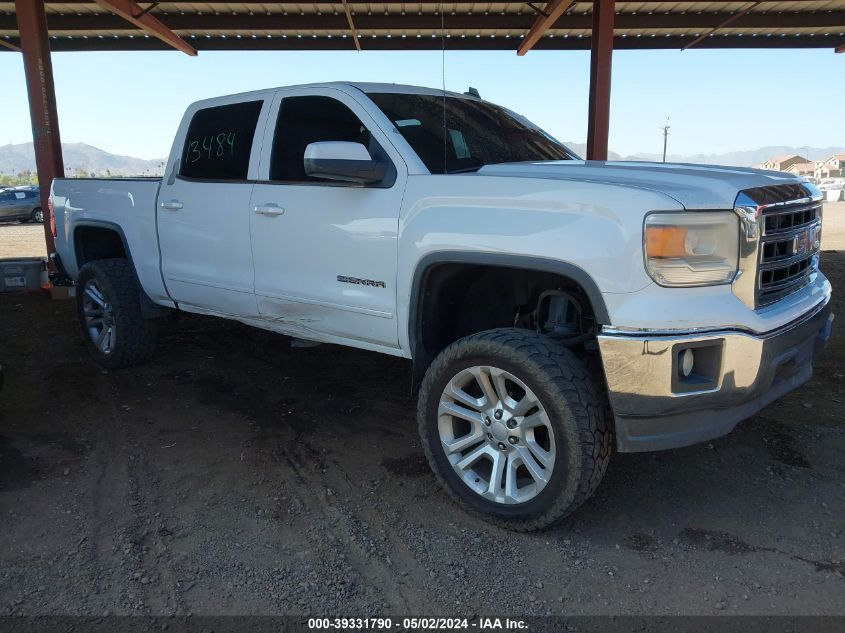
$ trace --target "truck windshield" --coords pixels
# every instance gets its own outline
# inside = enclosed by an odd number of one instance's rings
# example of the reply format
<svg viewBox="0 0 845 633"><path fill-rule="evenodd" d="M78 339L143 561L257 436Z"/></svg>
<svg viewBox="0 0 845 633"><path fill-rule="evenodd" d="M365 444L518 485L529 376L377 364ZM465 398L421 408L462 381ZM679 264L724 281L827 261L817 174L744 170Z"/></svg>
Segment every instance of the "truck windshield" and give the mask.
<svg viewBox="0 0 845 633"><path fill-rule="evenodd" d="M568 160L578 158L564 146L544 132L505 109L483 101L448 96L444 99L438 95L395 93L368 93L368 95L393 123L432 174L448 174L475 171L487 164L530 161Z"/></svg>

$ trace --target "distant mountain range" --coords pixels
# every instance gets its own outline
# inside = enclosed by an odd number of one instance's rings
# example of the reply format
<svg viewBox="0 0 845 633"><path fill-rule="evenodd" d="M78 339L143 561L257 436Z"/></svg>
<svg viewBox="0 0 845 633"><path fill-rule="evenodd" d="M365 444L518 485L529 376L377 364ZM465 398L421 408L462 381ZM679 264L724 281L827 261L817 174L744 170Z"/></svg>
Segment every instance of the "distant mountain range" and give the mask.
<svg viewBox="0 0 845 633"><path fill-rule="evenodd" d="M831 147L823 148L813 147L767 146L754 150L747 150L735 151L717 154L699 154L691 155L667 154L667 162L696 163L703 164L737 166L742 167L754 167L760 165L768 159L782 156L799 155L813 161L826 159L835 154L845 153L845 147ZM609 160L625 160L658 162L662 160L662 154L654 153L639 153L624 157L611 151L609 155ZM564 143L581 156L586 156L586 143Z"/></svg>
<svg viewBox="0 0 845 633"><path fill-rule="evenodd" d="M87 175L144 176L161 176L167 159L147 160L113 154L84 143L63 144L64 163L67 176ZM770 158L796 154L815 160L825 159L834 154L845 153L845 147L833 147L823 148L811 147L767 146L756 150L736 151L719 154L698 154L689 156L673 154L666 156L669 162L699 163L753 167ZM0 145L0 175L14 175L27 171L35 172L35 161L32 143ZM662 155L653 153L642 153L625 157L609 151L609 160L630 160L661 161ZM586 156L586 143L565 143L581 156Z"/></svg>
<svg viewBox="0 0 845 633"><path fill-rule="evenodd" d="M840 146L823 148L812 147L768 146L754 150L735 151L719 154L698 154L687 156L672 154L667 155L667 162L677 162L728 165L734 166L753 167L761 164L768 159L783 156L799 155L812 161L829 159L832 155L845 153L845 148ZM662 154L652 153L640 153L635 156L625 157L630 160L639 160L658 161L662 160Z"/></svg>
<svg viewBox="0 0 845 633"><path fill-rule="evenodd" d="M147 160L126 156L116 155L84 143L70 143L62 145L65 171L68 176L89 175L101 176L105 175L126 176L160 176L163 172L165 159ZM35 171L36 167L33 147L32 143L0 145L0 175L14 175L27 171Z"/></svg>

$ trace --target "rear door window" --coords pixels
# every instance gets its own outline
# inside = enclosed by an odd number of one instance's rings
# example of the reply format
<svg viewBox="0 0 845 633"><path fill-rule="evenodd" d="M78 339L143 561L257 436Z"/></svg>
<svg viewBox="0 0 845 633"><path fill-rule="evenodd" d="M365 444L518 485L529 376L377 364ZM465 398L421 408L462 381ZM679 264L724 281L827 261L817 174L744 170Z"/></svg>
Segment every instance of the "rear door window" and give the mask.
<svg viewBox="0 0 845 633"><path fill-rule="evenodd" d="M250 158L258 119L263 104L261 100L204 108L195 113L189 126L182 154L180 173L182 177L205 180L243 181L247 179Z"/></svg>

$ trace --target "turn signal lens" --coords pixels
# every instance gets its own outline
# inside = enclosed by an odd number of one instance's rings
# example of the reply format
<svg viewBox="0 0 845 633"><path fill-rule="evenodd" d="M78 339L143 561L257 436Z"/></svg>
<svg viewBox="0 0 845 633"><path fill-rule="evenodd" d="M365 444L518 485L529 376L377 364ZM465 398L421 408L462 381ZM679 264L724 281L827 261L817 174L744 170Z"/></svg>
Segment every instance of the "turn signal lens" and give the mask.
<svg viewBox="0 0 845 633"><path fill-rule="evenodd" d="M687 229L682 227L672 226L646 226L646 245L647 251L650 257L683 257L686 253L685 243L687 240Z"/></svg>

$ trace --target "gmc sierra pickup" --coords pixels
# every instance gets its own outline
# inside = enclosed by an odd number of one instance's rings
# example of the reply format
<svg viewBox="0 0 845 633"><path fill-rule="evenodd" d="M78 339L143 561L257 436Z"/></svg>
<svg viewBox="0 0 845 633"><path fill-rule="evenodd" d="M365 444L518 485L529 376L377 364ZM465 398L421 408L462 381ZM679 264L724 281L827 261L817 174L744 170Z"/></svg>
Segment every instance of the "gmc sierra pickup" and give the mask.
<svg viewBox="0 0 845 633"><path fill-rule="evenodd" d="M155 345L157 319L170 308L229 318L306 341L341 344L412 359L419 431L431 468L450 495L467 510L509 529L536 530L573 511L597 489L612 451L647 451L683 446L720 436L773 400L804 383L831 332L830 284L818 268L822 208L820 194L809 182L787 174L732 167L584 161L525 118L473 95L394 85L335 83L280 88L212 99L190 105L181 123L162 179L56 179L50 193L59 265L76 283L81 330L96 361L113 369L149 359Z"/></svg>

